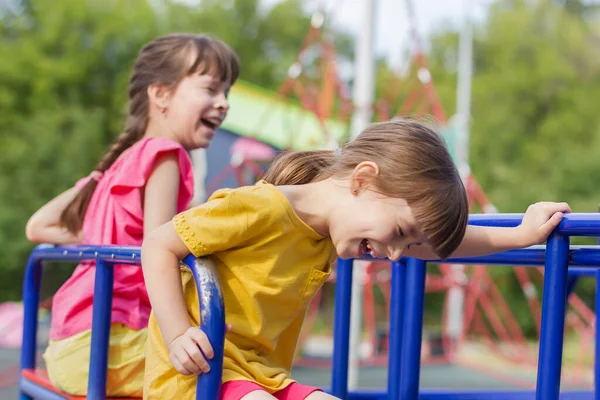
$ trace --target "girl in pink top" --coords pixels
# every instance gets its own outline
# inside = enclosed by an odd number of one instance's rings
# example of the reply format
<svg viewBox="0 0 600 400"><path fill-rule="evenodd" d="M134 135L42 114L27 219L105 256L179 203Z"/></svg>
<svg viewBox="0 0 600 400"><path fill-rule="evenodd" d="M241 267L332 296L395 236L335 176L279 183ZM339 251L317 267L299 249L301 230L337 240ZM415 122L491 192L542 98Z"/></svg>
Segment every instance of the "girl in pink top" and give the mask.
<svg viewBox="0 0 600 400"><path fill-rule="evenodd" d="M129 87L129 113L125 130L103 157L91 174L45 205L32 216L25 229L29 240L40 243L71 244L141 245L144 234L168 221L188 207L193 195L193 172L188 150L208 147L228 110L227 95L239 74L239 62L235 53L223 42L203 35L175 34L155 39L142 49L135 64ZM93 293L95 272L93 262L79 264L73 274L54 296L49 346L44 355L50 380L57 388L74 395L86 395L90 349ZM144 368L146 333L150 307L141 268L137 266L117 265L114 272L114 284L107 392L108 396L141 396Z"/></svg>

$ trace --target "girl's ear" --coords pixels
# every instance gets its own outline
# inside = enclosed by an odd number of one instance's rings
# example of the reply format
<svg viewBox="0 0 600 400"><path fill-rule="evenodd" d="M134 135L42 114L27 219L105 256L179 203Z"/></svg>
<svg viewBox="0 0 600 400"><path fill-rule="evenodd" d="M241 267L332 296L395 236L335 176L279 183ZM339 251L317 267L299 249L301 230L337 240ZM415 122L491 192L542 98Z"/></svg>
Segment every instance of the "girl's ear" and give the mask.
<svg viewBox="0 0 600 400"><path fill-rule="evenodd" d="M365 161L358 164L353 171L350 178L350 188L353 194L359 194L361 191L366 190L370 186L374 186L377 178L380 172L379 167L375 162L369 161Z"/></svg>
<svg viewBox="0 0 600 400"><path fill-rule="evenodd" d="M171 90L167 87L163 85L157 84L153 84L148 87L147 92L150 104L162 111L167 109L171 98Z"/></svg>

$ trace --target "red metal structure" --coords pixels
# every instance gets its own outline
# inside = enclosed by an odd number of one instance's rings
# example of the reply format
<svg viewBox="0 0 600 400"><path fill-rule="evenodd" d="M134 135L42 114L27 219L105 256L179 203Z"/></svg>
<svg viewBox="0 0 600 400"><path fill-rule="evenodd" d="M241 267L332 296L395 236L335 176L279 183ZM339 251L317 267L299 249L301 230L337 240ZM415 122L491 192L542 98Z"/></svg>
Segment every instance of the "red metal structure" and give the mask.
<svg viewBox="0 0 600 400"><path fill-rule="evenodd" d="M441 340L443 350L438 357L430 357L430 362L456 362L457 351L466 337L474 338L488 345L488 349L505 359L524 364L535 365L538 347L530 344L500 291L487 269L482 266L465 267L440 264L437 273L428 273L426 290L430 293L441 292L446 294L444 301ZM352 106L347 89L336 73L335 50L323 31L322 14L317 13L302 45L296 62L290 69L291 73L280 87L278 95L299 100L305 109L312 111L321 121L332 118L348 122ZM411 27L413 47L412 61L407 78L392 77L397 83L388 85L388 92L382 94L373 106L374 119L387 120L396 116L433 117L442 127L449 123L438 95L415 29ZM376 314L376 290L383 296L386 310L389 309L389 263L371 262L367 269L363 285L363 311L365 330L372 349L371 356L363 362L367 364L383 364L387 356L386 327L379 329ZM540 313L540 302L537 289L541 283L534 283L533 277L541 278L543 270L520 267L514 267L513 271L521 287L539 335ZM574 293L569 299L573 312L567 324L582 336L582 343L591 343L593 339L594 314ZM447 316L449 304L449 289L458 287L464 292L464 301L462 334L455 339L449 336ZM496 212L495 208L486 195L473 174L469 173L464 180L472 212ZM309 335L318 313L321 299L320 294L314 300L309 311L300 346ZM308 68L305 55L312 49L313 64L320 66L320 73L304 74ZM583 346L577 360L580 365L585 350ZM298 363L307 363L305 359L300 358ZM323 135L328 136L323 123ZM393 89L400 93L394 96ZM335 275L329 281L335 281Z"/></svg>
<svg viewBox="0 0 600 400"><path fill-rule="evenodd" d="M444 293L441 331L437 340L430 340L429 362L458 362L458 350L467 337L485 344L488 350L504 359L524 365L535 365L537 346L529 343L518 322L488 270L482 266L467 267L441 264L427 275L426 286L427 293ZM324 27L324 13L316 12L295 61L289 69L288 77L281 84L277 93L282 98L300 103L304 109L312 112L320 123L325 142L330 144L332 140L327 131L326 122L329 118L348 123L354 108L348 90L337 71L337 53ZM410 67L406 77L390 76L389 83L372 107L374 120L388 120L397 116L431 119L432 115L440 126L447 126L448 120L438 95L414 25L411 29L413 49ZM379 313L389 315L389 263L373 262L368 265L363 283L363 308L364 324L371 355L364 360L365 364L384 364L387 357L387 321L376 317L376 296L383 297L385 312ZM540 315L541 309L538 294L543 270L515 266L513 270L539 334ZM581 366L585 353L584 346L593 342L594 313L574 294L568 299L573 311L568 321L569 326L582 337L577 363ZM486 195L474 175L469 172L464 179L472 212L496 212L495 208ZM459 337L451 337L449 330L450 291L459 289L463 294L462 329ZM311 304L299 345L299 352L309 336L319 313L322 297L319 293ZM248 159L223 174L238 173L240 185L248 182L241 175L243 170L248 170L256 177L262 172L255 163ZM308 360L299 354L298 363L316 365L328 362ZM409 0L409 20L414 20ZM269 110L265 110L264 119L269 118ZM329 283L336 281L333 273Z"/></svg>

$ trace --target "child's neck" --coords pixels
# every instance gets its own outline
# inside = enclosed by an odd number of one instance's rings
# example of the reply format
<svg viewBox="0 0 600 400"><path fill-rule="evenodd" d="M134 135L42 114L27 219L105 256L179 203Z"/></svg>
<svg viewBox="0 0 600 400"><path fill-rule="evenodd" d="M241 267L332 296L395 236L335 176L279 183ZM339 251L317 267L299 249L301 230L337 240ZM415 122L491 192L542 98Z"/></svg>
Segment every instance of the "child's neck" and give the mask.
<svg viewBox="0 0 600 400"><path fill-rule="evenodd" d="M318 182L302 185L278 186L278 189L286 196L292 207L300 219L322 236L329 237L329 218L336 199L339 195L338 191L343 190L340 185L336 185L332 178Z"/></svg>
<svg viewBox="0 0 600 400"><path fill-rule="evenodd" d="M165 137L177 141L174 134L173 134L172 130L167 127L161 126L161 124L157 122L153 121L149 121L148 125L144 134L144 137Z"/></svg>

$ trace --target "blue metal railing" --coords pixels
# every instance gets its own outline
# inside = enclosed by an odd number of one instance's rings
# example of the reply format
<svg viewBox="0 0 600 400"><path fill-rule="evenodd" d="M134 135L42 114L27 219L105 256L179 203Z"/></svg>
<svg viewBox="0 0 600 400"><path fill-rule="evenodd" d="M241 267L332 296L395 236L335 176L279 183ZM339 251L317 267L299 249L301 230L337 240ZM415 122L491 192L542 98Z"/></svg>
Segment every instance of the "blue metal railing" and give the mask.
<svg viewBox="0 0 600 400"><path fill-rule="evenodd" d="M595 267L600 267L600 246L575 246L569 249L569 236L600 236L600 213L588 214L567 214L549 238L546 246L535 246L531 248L514 250L488 256L447 260L445 263L540 266L545 266L543 294L541 330L536 391L534 396L538 400L554 400L559 398L567 287L569 265L574 267L571 275L596 275ZM395 375L388 377L388 399L419 399L419 381L421 338L425 282L426 261L407 258L403 262L392 265L392 274L396 274L396 279L392 278L390 317L390 348L399 349L389 355L388 371ZM334 320L334 356L332 368L332 394L343 399L348 397L347 381L336 376L347 376L348 362L349 325L351 298L350 286L352 271L352 260L340 260L337 265L338 281L336 285ZM470 215L469 223L473 225L510 227L519 226L524 214L505 214L489 215ZM421 392L421 398L476 398L480 399L495 398L524 398L524 392L457 392L449 397L443 397L443 391L427 395ZM403 314L401 323L397 321L399 313ZM584 393L585 398L591 398L589 393ZM579 398L580 393L574 393L575 398ZM402 333L391 336L393 331ZM600 393L596 393L596 399L600 399ZM440 263L440 259L429 262ZM404 310L395 309L403 305ZM596 369L596 373L600 379L600 374Z"/></svg>
<svg viewBox="0 0 600 400"><path fill-rule="evenodd" d="M85 260L96 260L96 269L94 295L90 363L87 399L101 400L106 398L106 379L113 282L113 265L118 264L140 265L140 247L106 246L62 246L40 245L31 253L26 269L23 290L24 314L23 337L20 369L35 369L36 364L37 322L43 261L62 261L79 262ZM218 279L210 265L189 255L184 261L191 270L195 279L200 305L200 314L202 318L201 328L205 331L214 348L214 357L209 362L212 373L199 375L197 385L198 398L209 399L216 399L220 389L222 370L225 329L225 321L223 301ZM20 386L20 400L64 398L21 377Z"/></svg>
<svg viewBox="0 0 600 400"><path fill-rule="evenodd" d="M516 391L419 391L420 357L426 261L406 258L392 264L390 319L390 354L388 366L388 393L358 392L349 393L347 388L352 274L352 260L338 260L334 322L334 343L331 394L343 399L487 399L508 398L513 399L532 398L532 392ZM564 325L569 276L587 276L600 277L600 246L569 246L570 236L600 236L600 214L567 214L550 237L546 246L537 246L488 256L447 260L446 263L539 266L545 266L537 382L535 398L539 400L555 400L559 398ZM21 369L35 368L35 348L42 261L70 261L97 260L92 347L99 346L91 354L88 399L103 399L105 395L106 354L110 318L112 279L112 264L139 264L139 249L131 247L83 246L64 247L40 246L32 253L27 266L24 287L25 317ZM198 381L198 395L205 399L216 399L220 384L221 372L224 329L223 305L216 275L208 270L198 267L191 256L185 260L194 273L202 309L207 311L202 326L213 344L215 356L211 363L211 374L201 375ZM507 227L520 225L523 214L500 214L496 215L470 215L470 224ZM41 398L40 389L21 379L21 399L42 398L53 398L47 390ZM596 352L596 387L600 387L600 352ZM569 398L592 398L590 393L573 392L562 397ZM596 343L600 342L596 324ZM596 391L596 399L600 399L600 392Z"/></svg>

